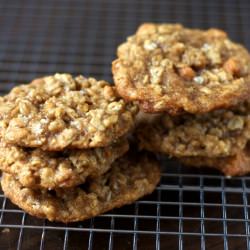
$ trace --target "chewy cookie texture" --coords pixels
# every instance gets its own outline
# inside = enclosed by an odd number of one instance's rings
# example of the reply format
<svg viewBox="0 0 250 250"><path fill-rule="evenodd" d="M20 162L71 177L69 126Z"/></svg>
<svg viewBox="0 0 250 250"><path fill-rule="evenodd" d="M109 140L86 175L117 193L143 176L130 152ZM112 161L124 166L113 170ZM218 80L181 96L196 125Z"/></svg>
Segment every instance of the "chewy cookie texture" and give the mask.
<svg viewBox="0 0 250 250"><path fill-rule="evenodd" d="M131 203L143 196L150 193L154 190L160 179L160 172L158 164L156 161L146 156L142 156L138 158L128 157L125 156L114 163L109 171L104 175L90 180L81 186L70 189L56 189L52 191L44 190L34 190L23 186L12 176L5 173L2 178L2 188L6 196L14 203L32 215L42 218L46 218L52 221L70 222L82 220L95 216L117 207Z"/></svg>
<svg viewBox="0 0 250 250"><path fill-rule="evenodd" d="M249 148L250 132L250 117L249 102L247 101L229 109L218 110L203 114L187 114L177 117L173 117L167 114L158 114L154 116L147 114L141 114L138 117L137 126L135 134L139 147L155 153L161 153L173 157L184 165L199 167L208 167L216 169L220 171L229 177L243 175L250 173L250 152Z"/></svg>
<svg viewBox="0 0 250 250"><path fill-rule="evenodd" d="M243 100L247 99L250 93L250 57L248 52L242 45L232 42L224 31L216 29L203 30L186 28L178 24L159 24L147 23L141 25L133 36L129 37L126 42L119 46L117 50L117 58L113 63L112 70L117 90L122 97L127 100L134 100L138 101L141 109L145 112L155 113L156 112L166 112L176 115L184 112L195 113L206 113L219 108L227 108L238 103Z"/></svg>
<svg viewBox="0 0 250 250"><path fill-rule="evenodd" d="M191 114L187 114L177 117L172 117L166 114L162 114L154 117L149 124L148 119L144 119L141 123L136 132L140 147L153 152L158 152L167 154L173 157L192 157L196 156L203 157L224 157L232 155L245 148L246 144L250 138L250 105L248 101L230 110L218 110L203 114L199 114L195 115Z"/></svg>
<svg viewBox="0 0 250 250"><path fill-rule="evenodd" d="M137 108L132 104L128 104L117 95L115 88L105 81L98 81L92 78L86 78L82 76L73 77L69 74L54 74L56 75L41 78L35 80L29 84L16 87L7 95L0 99L0 121L1 135L4 141L11 144L27 147L38 147L48 151L59 151L68 148L78 148L101 147L109 145L115 140L126 133L132 128Z"/></svg>
<svg viewBox="0 0 250 250"><path fill-rule="evenodd" d="M52 189L59 188L67 188L76 186L85 182L86 179L90 177L92 178L100 176L109 170L114 161L128 151L129 147L128 143L126 139L122 139L117 142L109 146L100 148L78 149L73 150L71 149L60 152L44 151L38 148L36 149L32 149L22 148L18 146L13 146L0 143L0 168L1 170L14 176L17 181L23 186L35 189L42 188Z"/></svg>

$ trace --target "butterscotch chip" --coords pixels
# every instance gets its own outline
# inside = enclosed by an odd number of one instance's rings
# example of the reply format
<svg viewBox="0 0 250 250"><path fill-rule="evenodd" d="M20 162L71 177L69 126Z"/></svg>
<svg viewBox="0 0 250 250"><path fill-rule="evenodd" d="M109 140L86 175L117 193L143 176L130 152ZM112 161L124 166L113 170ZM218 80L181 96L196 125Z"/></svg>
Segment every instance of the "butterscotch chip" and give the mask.
<svg viewBox="0 0 250 250"><path fill-rule="evenodd" d="M3 191L8 198L14 203L30 214L42 218L46 218L51 221L70 222L84 220L93 217L117 207L120 207L126 204L130 204L141 197L152 192L155 188L160 179L160 170L157 162L147 157L141 157L138 159L132 159L125 157L114 163L110 171L104 175L92 180L80 187L69 189L57 189L52 191L44 190L35 190L23 187L14 177L8 174L4 173L1 182Z"/></svg>
<svg viewBox="0 0 250 250"><path fill-rule="evenodd" d="M200 157L189 157L179 158L178 160L184 164L185 165L197 167L207 167L214 168L220 171L229 177L234 176L241 176L250 173L250 147L246 145L246 149L240 150L233 156L216 158Z"/></svg>
<svg viewBox="0 0 250 250"><path fill-rule="evenodd" d="M180 117L174 117L164 114L156 117L149 122L145 119L139 123L136 131L136 135L139 141L140 147L150 151L162 153L175 157L189 157L193 156L214 157L223 157L235 154L239 149L243 149L250 138L250 107L248 102L240 105L231 110L217 110L206 114L188 115L184 115Z"/></svg>
<svg viewBox="0 0 250 250"><path fill-rule="evenodd" d="M0 143L0 169L14 176L20 183L23 186L35 189L36 188L45 188L50 189L72 187L85 182L86 178L93 178L102 175L110 169L112 163L126 152L129 148L127 140L123 139L109 146L100 148L66 150L62 152L50 152L39 149L30 149L6 145L4 143Z"/></svg>
<svg viewBox="0 0 250 250"><path fill-rule="evenodd" d="M196 29L189 29L177 24L159 24L147 23L141 25L138 29L135 35L129 37L126 42L119 46L117 52L118 59L113 62L112 69L117 90L122 97L129 101L134 100L139 101L141 109L145 112L168 112L174 115L184 112L195 113L206 113L216 109L229 107L239 102L248 98L250 94L250 57L248 51L241 45L233 42L229 39L226 33L217 29L202 30Z"/></svg>
<svg viewBox="0 0 250 250"><path fill-rule="evenodd" d="M11 144L27 147L39 147L44 150L53 151L59 151L68 148L83 148L107 146L130 130L133 126L136 109L134 105L125 103L125 101L118 97L114 87L104 81L98 81L92 78L84 78L83 76L73 77L68 74L55 74L55 75L37 79L27 85L22 85L15 88L7 95L0 99L0 126L3 140Z"/></svg>

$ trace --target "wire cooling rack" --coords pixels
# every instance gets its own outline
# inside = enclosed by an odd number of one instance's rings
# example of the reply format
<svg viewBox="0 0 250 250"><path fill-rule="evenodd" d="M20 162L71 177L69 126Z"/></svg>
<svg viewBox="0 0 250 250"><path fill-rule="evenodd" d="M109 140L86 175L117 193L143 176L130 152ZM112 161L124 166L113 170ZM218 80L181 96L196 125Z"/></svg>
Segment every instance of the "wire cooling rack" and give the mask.
<svg viewBox="0 0 250 250"><path fill-rule="evenodd" d="M226 179L217 172L185 168L173 162L162 160L163 176L160 184L154 193L133 204L81 223L66 224L54 223L34 218L22 212L1 194L0 199L0 249L54 249L74 250L81 249L134 249L191 249L250 249L249 240L250 177ZM99 79L111 80L110 67L115 55L116 48L129 34L133 34L139 24L146 21L163 22L180 22L190 27L206 28L214 26L227 30L232 38L250 47L249 17L250 1L177 0L173 1L133 0L120 1L114 0L76 0L72 1L62 0L31 0L13 1L1 0L0 5L0 91L3 95L16 84L27 82L36 77L56 72L69 72L75 74L81 73L87 76L93 76Z"/></svg>

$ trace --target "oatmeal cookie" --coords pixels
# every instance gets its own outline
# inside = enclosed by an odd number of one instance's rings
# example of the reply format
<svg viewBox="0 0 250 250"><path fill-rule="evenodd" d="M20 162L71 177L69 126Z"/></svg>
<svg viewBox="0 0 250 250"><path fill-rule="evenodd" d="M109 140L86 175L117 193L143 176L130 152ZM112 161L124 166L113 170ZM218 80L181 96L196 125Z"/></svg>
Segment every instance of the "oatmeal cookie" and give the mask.
<svg viewBox="0 0 250 250"><path fill-rule="evenodd" d="M74 78L68 74L55 74L55 75L37 79L27 85L23 85L16 87L7 95L0 99L0 126L3 140L8 143L25 147L38 147L48 151L59 151L68 148L83 148L107 146L130 130L134 123L134 118L137 108L132 104L126 104L125 101L118 97L115 88L106 82L80 76Z"/></svg>
<svg viewBox="0 0 250 250"><path fill-rule="evenodd" d="M35 190L24 187L11 175L4 173L1 182L3 191L8 198L14 203L30 214L42 218L46 218L51 221L60 221L65 223L84 220L93 217L117 207L132 203L141 197L152 192L155 188L160 179L160 170L157 162L145 156L138 159L133 159L125 157L121 158L115 162L109 172L102 176L91 180L83 185L76 188L68 189L57 189L52 191L44 190Z"/></svg>
<svg viewBox="0 0 250 250"><path fill-rule="evenodd" d="M120 95L127 100L134 100L139 101L141 109L145 112L160 112L165 111L174 115L185 112L192 113L205 113L220 108L225 108L234 105L240 101L248 98L250 94L250 57L248 52L244 47L239 44L232 42L224 31L216 29L203 30L186 28L178 24L159 24L147 23L140 26L135 35L128 38L126 42L119 46L117 53L118 58L113 62L112 69L117 90Z"/></svg>
<svg viewBox="0 0 250 250"><path fill-rule="evenodd" d="M220 171L229 177L234 176L241 176L250 173L250 147L248 144L245 149L241 150L240 150L233 156L216 158L200 157L189 157L179 158L178 160L185 165L189 166L200 167L207 167L214 168Z"/></svg>
<svg viewBox="0 0 250 250"><path fill-rule="evenodd" d="M121 138L118 142L106 147L98 148L66 150L61 152L44 151L38 148L36 149L21 148L21 147L7 145L3 143L0 143L0 169L14 176L20 183L23 186L35 189L36 188L42 188L53 189L61 187L62 188L75 186L85 182L86 178L90 177L93 178L102 175L110 169L111 165L116 159L125 154L129 147L127 140Z"/></svg>
<svg viewBox="0 0 250 250"><path fill-rule="evenodd" d="M239 149L243 149L250 138L250 106L247 101L231 110L216 110L206 114L202 114L192 115L190 114L179 117L172 117L166 114L156 117L155 120L149 123L145 120L139 124L136 130L136 136L139 141L140 147L155 152L164 153L176 157L188 157L192 156L215 157L223 157L235 154Z"/></svg>

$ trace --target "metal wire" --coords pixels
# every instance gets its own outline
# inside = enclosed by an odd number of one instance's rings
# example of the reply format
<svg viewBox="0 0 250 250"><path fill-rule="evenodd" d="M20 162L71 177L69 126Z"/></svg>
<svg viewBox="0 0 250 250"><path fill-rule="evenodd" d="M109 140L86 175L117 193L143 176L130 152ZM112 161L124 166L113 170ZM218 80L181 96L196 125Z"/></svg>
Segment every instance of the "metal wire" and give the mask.
<svg viewBox="0 0 250 250"><path fill-rule="evenodd" d="M207 249L250 249L249 237L250 229L249 221L250 197L250 176L227 179L216 172L206 170L188 169L167 160L163 160L163 173L161 183L153 194L144 198L129 206L114 210L89 221L65 225L37 219L26 214L15 206L0 193L0 249L89 249L134 249ZM169 1L137 0L118 1L114 0L71 0L34 0L12 1L2 0L0 4L0 83L0 93L5 94L17 84L28 82L36 77L56 72L69 72L75 74L82 74L112 81L110 70L111 61L115 58L116 48L128 35L132 34L140 23L148 21L159 22L180 22L187 26L205 28L213 26L226 29L232 38L250 48L249 18L250 2L246 0L237 1L197 0L186 1L182 0Z"/></svg>

